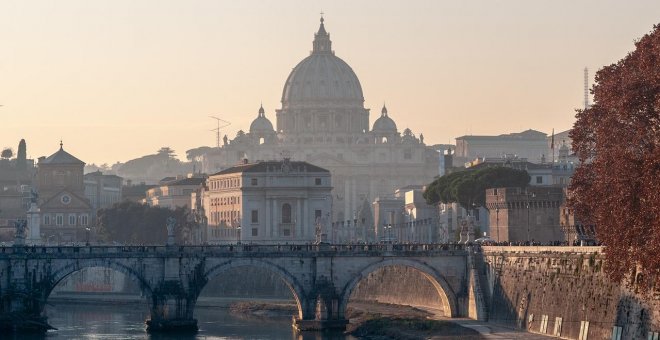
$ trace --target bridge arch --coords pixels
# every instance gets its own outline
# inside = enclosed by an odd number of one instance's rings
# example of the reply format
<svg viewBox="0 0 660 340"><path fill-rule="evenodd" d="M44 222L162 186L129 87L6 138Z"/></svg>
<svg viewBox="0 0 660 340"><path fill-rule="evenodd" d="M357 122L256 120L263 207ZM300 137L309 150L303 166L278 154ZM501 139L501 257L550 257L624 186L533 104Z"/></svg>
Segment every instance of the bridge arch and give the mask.
<svg viewBox="0 0 660 340"><path fill-rule="evenodd" d="M359 282L370 274L382 268L394 266L400 266L412 268L418 271L432 284L438 293L443 305L444 315L448 317L454 317L458 316L457 301L455 294L443 276L436 270L430 266L418 260L395 258L388 258L369 265L364 268L342 288L340 297L339 310L345 313L351 294Z"/></svg>
<svg viewBox="0 0 660 340"><path fill-rule="evenodd" d="M152 289L148 282L134 269L132 267L117 260L101 259L76 259L76 260L59 268L50 275L43 297L44 303L47 299L55 287L63 280L70 275L85 268L99 267L112 269L122 273L137 283L150 302L153 294Z"/></svg>
<svg viewBox="0 0 660 340"><path fill-rule="evenodd" d="M291 292L297 305L299 318L303 318L303 302L301 299L305 298L303 287L299 280L285 269L269 261L249 258L250 259L235 259L227 260L221 263L208 268L204 273L204 284L198 288L197 286L196 297L199 297L204 287L214 278L234 268L249 267L264 269L275 273L280 277Z"/></svg>

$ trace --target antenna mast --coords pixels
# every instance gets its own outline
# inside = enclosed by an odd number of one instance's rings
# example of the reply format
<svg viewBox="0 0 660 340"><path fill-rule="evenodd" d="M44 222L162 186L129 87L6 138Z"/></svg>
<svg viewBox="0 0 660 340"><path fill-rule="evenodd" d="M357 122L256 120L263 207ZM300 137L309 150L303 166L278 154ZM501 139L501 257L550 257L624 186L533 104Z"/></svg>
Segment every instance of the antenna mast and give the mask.
<svg viewBox="0 0 660 340"><path fill-rule="evenodd" d="M220 138L221 140L220 134L221 128L228 127L231 123L227 121L217 117L213 116L208 116L211 118L216 120L217 122L217 126L215 129L209 130L216 132L216 147L220 148Z"/></svg>
<svg viewBox="0 0 660 340"><path fill-rule="evenodd" d="M589 108L589 94L588 85L589 81L588 74L588 69L586 66L584 69L584 108L585 110Z"/></svg>

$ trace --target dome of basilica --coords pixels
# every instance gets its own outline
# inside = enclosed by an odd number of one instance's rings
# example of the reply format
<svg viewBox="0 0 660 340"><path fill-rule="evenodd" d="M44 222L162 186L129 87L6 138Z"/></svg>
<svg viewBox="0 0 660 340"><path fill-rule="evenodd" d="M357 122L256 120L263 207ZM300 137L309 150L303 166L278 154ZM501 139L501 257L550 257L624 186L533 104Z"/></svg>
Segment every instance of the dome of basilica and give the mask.
<svg viewBox="0 0 660 340"><path fill-rule="evenodd" d="M265 116L265 111L261 105L258 113L258 117L252 122L250 126L250 130L249 130L251 134L259 134L270 133L275 132L272 123Z"/></svg>
<svg viewBox="0 0 660 340"><path fill-rule="evenodd" d="M335 104L339 106L354 105L362 106L364 99L361 85L357 76L350 66L332 52L330 38L324 27L322 17L319 30L315 35L312 53L298 64L292 71L287 79L283 90L282 99L283 108L288 107L304 106L322 103L331 105Z"/></svg>
<svg viewBox="0 0 660 340"><path fill-rule="evenodd" d="M388 116L387 109L384 105L381 112L381 116L374 122L372 131L379 133L397 133L397 128L395 122Z"/></svg>

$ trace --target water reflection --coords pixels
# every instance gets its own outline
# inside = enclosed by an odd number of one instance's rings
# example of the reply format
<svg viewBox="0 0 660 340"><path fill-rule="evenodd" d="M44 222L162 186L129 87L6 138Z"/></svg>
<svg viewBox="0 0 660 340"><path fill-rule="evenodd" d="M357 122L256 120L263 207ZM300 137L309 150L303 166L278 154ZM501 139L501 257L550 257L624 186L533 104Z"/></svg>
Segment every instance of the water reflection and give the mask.
<svg viewBox="0 0 660 340"><path fill-rule="evenodd" d="M114 339L187 340L253 339L266 340L276 339L311 340L346 340L355 338L341 334L333 333L296 332L291 325L291 318L287 317L262 318L258 317L231 315L226 309L206 308L199 308L195 313L200 330L197 334L146 334L144 321L148 318L148 309L144 306L107 306L85 305L66 305L47 306L46 313L49 318L49 323L59 329L55 331L49 331L44 335L36 334L30 335L22 334L12 336L15 340L68 339L93 339L97 340Z"/></svg>

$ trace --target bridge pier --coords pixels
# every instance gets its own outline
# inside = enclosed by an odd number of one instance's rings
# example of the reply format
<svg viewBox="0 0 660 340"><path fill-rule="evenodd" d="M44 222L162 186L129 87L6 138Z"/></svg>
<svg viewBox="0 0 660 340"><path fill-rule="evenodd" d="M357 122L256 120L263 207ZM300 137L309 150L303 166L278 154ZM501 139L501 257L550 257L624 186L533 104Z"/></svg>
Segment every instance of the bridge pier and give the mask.
<svg viewBox="0 0 660 340"><path fill-rule="evenodd" d="M197 321L193 316L193 311L195 303L195 299L184 292L178 282L166 281L161 286L158 292L154 292L152 299L152 304L150 312L150 319L146 321L147 329L148 332L195 332L198 330Z"/></svg>
<svg viewBox="0 0 660 340"><path fill-rule="evenodd" d="M341 331L345 330L348 322L344 315L344 311L340 307L340 298L331 287L326 287L320 291L314 294L310 298L304 299L302 306L302 318L294 318L293 323L294 328L300 331L317 331L334 330Z"/></svg>

